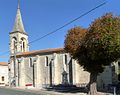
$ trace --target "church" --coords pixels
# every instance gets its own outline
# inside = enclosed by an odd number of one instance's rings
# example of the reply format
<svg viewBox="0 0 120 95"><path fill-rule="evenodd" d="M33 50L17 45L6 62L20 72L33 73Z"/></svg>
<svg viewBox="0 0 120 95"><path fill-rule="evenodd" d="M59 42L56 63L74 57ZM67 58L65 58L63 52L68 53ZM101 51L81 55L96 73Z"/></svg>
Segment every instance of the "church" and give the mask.
<svg viewBox="0 0 120 95"><path fill-rule="evenodd" d="M43 50L29 51L29 46L28 35L25 30L24 27L20 10L20 5L18 4L17 12L16 14L15 23L13 28L9 35L10 37L10 58L8 66L9 70L9 85L12 86L24 88L26 88L26 86L32 86L32 87L41 89L44 88L62 84L63 85L75 85L80 87L85 86L89 83L89 78L90 74L86 71L78 64L76 60L72 59L68 53L65 53L64 48L55 48L47 49ZM107 86L113 83L118 83L120 80L118 77L117 73L115 73L120 67L120 65L118 61L115 65L107 66L104 72L98 76L98 88L104 88L104 86Z"/></svg>

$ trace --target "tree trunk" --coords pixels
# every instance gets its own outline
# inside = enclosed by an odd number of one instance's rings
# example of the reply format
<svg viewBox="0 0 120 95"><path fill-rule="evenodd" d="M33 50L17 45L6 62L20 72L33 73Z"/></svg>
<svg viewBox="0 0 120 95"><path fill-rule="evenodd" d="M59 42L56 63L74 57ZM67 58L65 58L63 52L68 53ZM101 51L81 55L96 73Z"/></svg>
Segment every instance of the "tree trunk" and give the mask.
<svg viewBox="0 0 120 95"><path fill-rule="evenodd" d="M96 73L92 73L91 72L90 77L89 90L89 94L87 95L99 95L97 92L97 74Z"/></svg>
<svg viewBox="0 0 120 95"><path fill-rule="evenodd" d="M99 74L95 73L91 73L90 76L90 81L88 85L89 91L88 95L107 95L107 94L99 92L97 92L97 75Z"/></svg>

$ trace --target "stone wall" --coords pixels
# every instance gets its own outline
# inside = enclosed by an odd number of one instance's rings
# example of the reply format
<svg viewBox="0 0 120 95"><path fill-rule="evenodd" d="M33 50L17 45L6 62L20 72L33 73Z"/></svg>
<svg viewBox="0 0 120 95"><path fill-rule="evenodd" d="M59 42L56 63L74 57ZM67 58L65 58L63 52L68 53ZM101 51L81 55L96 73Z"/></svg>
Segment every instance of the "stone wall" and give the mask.
<svg viewBox="0 0 120 95"><path fill-rule="evenodd" d="M85 86L89 83L90 75L87 71L84 71L84 70L75 60L71 59L70 55L66 53L50 53L46 54L40 54L23 57L18 58L16 59L21 59L21 62L19 64L19 70L17 70L18 69L18 65L16 65L16 74L17 75L16 82L18 82L20 83L16 86L25 87L26 84L32 84L34 87L39 88L49 87L51 85L56 85L63 84L63 72L66 72L67 74L67 81L69 85ZM111 84L112 80L111 69L108 65L103 73L98 76L98 87L103 87L103 83L105 83L105 85ZM11 60L11 64L12 64L10 68L13 69L11 72L12 77L14 75L14 71L13 60ZM66 55L67 59L65 59L65 57ZM66 62L65 60L66 60L68 61ZM18 63L19 62L15 63L18 64ZM31 62L30 60L31 58Z"/></svg>

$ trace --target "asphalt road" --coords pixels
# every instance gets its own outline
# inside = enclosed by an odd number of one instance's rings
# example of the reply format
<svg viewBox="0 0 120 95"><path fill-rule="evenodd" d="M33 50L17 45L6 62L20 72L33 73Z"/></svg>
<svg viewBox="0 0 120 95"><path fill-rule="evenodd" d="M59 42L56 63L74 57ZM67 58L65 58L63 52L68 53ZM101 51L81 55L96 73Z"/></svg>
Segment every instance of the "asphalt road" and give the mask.
<svg viewBox="0 0 120 95"><path fill-rule="evenodd" d="M0 88L0 95L44 95L42 94L38 94L30 92L22 91L20 91L12 89L4 88Z"/></svg>

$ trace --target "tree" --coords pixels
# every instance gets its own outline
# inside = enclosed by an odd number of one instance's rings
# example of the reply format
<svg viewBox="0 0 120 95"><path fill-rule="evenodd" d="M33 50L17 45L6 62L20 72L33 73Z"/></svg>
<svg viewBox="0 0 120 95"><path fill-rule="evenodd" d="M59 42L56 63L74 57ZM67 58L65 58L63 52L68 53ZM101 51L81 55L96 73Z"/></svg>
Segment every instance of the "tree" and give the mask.
<svg viewBox="0 0 120 95"><path fill-rule="evenodd" d="M113 61L117 61L120 57L120 22L120 17L114 16L110 13L107 13L107 14L95 20L90 26L87 30L88 32L87 31L80 41L80 44L78 40L79 45L78 45L76 50L74 51L72 51L68 48L66 48L67 43L71 40L71 35L68 34L70 33L69 31L66 37L65 44L65 50L70 53L73 58L77 60L80 65L83 66L84 70L90 72L90 79L89 86L90 86L89 90L89 94L92 95L100 95L97 93L96 86L97 76L98 74L103 72L105 67L105 66L110 65ZM76 41L73 37L72 40ZM76 35L73 32L74 36ZM78 43L73 43L76 44Z"/></svg>
<svg viewBox="0 0 120 95"><path fill-rule="evenodd" d="M66 38L64 43L65 45L64 46L66 51L70 53L71 55L76 55L74 54L78 51L76 51L78 48L83 39L83 38L85 35L87 31L88 30L81 27L76 27L74 28L73 28L69 30L68 31L68 35L67 33ZM73 57L74 57L75 56L73 56Z"/></svg>

